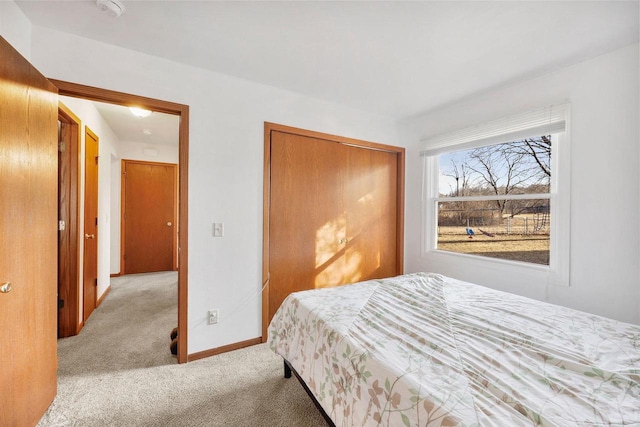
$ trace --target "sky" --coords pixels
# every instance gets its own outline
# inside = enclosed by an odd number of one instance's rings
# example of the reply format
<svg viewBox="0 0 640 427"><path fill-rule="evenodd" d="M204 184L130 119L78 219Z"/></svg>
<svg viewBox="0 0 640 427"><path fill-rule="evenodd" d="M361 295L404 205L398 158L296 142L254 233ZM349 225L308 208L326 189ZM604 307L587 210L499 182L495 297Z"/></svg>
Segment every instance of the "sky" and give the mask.
<svg viewBox="0 0 640 427"><path fill-rule="evenodd" d="M439 178L439 190L440 194L446 194L455 193L456 189L456 180L454 176L454 172L453 164L458 165L460 175L461 173L460 165L466 163L480 169L476 160L470 159L469 156L476 148L449 152L438 156ZM526 176L532 173L531 171L539 174L540 170L533 156L525 156L520 164L520 169L524 171L520 176ZM492 163L494 167L492 169L498 172L498 184L502 185L506 184L507 171L506 162L497 156ZM468 181L471 186L486 184L486 181L482 180L479 174L475 172L467 170L467 175L472 178ZM539 183L539 176L527 182L530 184ZM462 188L462 175L459 181L460 190ZM526 182L522 185L528 185Z"/></svg>

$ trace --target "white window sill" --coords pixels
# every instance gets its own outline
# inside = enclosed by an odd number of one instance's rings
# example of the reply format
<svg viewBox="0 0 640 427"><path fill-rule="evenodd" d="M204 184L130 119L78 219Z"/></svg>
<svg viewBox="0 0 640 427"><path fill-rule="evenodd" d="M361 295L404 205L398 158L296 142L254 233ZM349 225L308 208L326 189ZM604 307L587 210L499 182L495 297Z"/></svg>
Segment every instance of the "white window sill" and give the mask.
<svg viewBox="0 0 640 427"><path fill-rule="evenodd" d="M531 280L534 280L541 285L569 286L568 276L564 281L560 274L549 266L545 265L487 257L478 255L459 253L435 249L425 251L422 257L429 265L442 266L445 270L450 271L459 269L464 272L468 271L479 270L488 271L515 279L525 277Z"/></svg>

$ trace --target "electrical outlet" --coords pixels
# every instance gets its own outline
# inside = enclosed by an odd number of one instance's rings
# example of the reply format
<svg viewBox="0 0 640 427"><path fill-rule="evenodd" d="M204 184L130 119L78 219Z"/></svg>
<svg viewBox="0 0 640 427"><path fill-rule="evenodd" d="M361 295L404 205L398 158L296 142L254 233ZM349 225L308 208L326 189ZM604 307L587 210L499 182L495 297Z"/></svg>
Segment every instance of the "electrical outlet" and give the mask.
<svg viewBox="0 0 640 427"><path fill-rule="evenodd" d="M208 313L208 324L210 325L217 324L219 320L219 310L217 309L213 309L215 310L210 310Z"/></svg>

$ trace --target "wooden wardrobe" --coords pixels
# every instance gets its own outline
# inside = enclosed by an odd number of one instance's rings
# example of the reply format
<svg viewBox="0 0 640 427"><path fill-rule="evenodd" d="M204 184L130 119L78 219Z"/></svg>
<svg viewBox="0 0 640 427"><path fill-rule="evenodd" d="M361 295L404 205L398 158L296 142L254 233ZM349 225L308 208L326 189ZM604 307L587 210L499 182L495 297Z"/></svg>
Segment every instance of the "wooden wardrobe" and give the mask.
<svg viewBox="0 0 640 427"><path fill-rule="evenodd" d="M293 292L310 289L336 286L371 279L395 276L403 271L404 148L396 147L324 134L265 122L263 281L263 323L262 340L266 342L268 324L286 296Z"/></svg>

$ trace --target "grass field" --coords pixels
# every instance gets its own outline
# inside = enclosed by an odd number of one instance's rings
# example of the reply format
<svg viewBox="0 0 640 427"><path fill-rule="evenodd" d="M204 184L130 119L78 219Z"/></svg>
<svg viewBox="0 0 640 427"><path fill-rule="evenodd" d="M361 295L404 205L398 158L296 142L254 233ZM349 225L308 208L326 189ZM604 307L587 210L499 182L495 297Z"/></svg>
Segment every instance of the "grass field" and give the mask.
<svg viewBox="0 0 640 427"><path fill-rule="evenodd" d="M548 265L549 261L549 233L525 234L514 233L513 228L511 234L506 234L503 227L499 229L490 226L484 227L471 227L475 233L472 239L466 234L465 227L455 226L440 226L438 230L438 243L437 248L441 250L469 254ZM481 230L493 235L493 237L482 234Z"/></svg>

